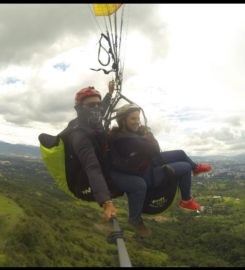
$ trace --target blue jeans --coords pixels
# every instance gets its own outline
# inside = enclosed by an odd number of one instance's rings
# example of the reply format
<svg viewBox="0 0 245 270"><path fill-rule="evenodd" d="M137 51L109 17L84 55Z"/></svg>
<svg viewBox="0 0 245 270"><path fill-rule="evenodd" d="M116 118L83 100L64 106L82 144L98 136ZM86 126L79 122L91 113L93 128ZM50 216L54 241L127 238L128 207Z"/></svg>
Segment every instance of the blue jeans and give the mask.
<svg viewBox="0 0 245 270"><path fill-rule="evenodd" d="M129 218L132 224L137 224L141 219L141 214L143 209L143 205L145 197L147 190L151 188L151 182L150 165L143 172L142 177L134 175L131 175L114 170L111 170L111 177L113 184L114 184L124 191L125 191L128 197L129 213ZM175 150L171 151L161 152L160 154L168 165L169 165L174 169L175 173L179 178L179 185L182 199L186 201L190 199L191 179L191 171L197 169L197 164L192 161L182 150ZM164 175L163 171L159 165L153 169L154 175L154 185L155 187L159 186L166 176Z"/></svg>

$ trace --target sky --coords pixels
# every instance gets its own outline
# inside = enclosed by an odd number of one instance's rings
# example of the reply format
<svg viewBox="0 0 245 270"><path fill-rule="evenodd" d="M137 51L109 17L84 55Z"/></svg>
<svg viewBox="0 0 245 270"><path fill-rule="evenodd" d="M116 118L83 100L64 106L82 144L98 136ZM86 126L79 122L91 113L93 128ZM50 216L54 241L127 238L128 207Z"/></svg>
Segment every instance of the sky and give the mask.
<svg viewBox="0 0 245 270"><path fill-rule="evenodd" d="M160 145L162 151L182 149L189 155L236 155L245 153L245 4L126 4L118 10L118 19L123 14L122 47L121 60L124 64L122 94L143 108L147 119L147 123ZM0 141L11 143L39 146L38 136L42 133L56 135L66 127L68 122L76 117L74 106L75 95L82 88L93 86L104 96L108 90L108 83L114 77L113 73L106 75L102 71L94 72L90 68L111 70L111 64L105 68L98 63L99 38L106 30L104 18L94 16L91 4L0 4ZM107 55L102 50L101 55L102 62L107 62ZM118 107L126 103L120 101Z"/></svg>

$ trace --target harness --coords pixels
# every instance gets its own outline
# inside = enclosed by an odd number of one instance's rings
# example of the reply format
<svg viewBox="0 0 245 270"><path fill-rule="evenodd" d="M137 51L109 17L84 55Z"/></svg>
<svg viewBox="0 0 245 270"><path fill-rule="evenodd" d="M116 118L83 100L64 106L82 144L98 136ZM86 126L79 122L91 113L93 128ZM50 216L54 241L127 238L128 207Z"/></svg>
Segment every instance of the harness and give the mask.
<svg viewBox="0 0 245 270"><path fill-rule="evenodd" d="M142 212L143 215L157 215L165 213L170 210L175 203L178 195L179 189L179 180L177 176L173 175L165 174L165 180L161 184L161 185L155 188L154 181L154 175L153 168L154 164L160 166L164 169L164 165L166 165L160 154L150 159L149 157L142 155L138 154L134 156L130 156L129 158L123 158L118 155L114 145L115 141L121 138L131 138L136 140L143 139L142 137L134 133L129 133L119 132L119 133L111 137L108 142L110 151L110 160L112 168L125 173L137 175L142 176L142 172L145 167L150 166L151 174L151 179L152 187L149 191L148 189L146 194ZM151 142L148 140L149 144Z"/></svg>
<svg viewBox="0 0 245 270"><path fill-rule="evenodd" d="M66 128L56 136L49 135L43 133L39 135L40 147L41 155L48 170L53 178L65 193L73 198L88 201L95 201L92 190L90 186L88 178L84 170L77 157L71 154L71 150L69 149L68 138L71 133L80 130L89 137L94 147L96 155L101 166L103 174L111 194L111 198L115 198L119 196L123 196L124 192L113 186L110 180L109 164L108 159L107 146L92 130L86 127L78 125L77 118L71 120ZM105 147L104 148L100 146L101 144Z"/></svg>

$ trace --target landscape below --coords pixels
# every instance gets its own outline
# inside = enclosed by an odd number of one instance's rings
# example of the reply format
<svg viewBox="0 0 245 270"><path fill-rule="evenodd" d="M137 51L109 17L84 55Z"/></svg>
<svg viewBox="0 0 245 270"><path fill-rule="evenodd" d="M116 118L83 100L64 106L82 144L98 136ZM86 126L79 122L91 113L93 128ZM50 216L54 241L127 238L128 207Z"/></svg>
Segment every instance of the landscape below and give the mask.
<svg viewBox="0 0 245 270"><path fill-rule="evenodd" d="M33 156L18 156L14 154L6 154L0 153L0 267L119 267L118 246L106 243L107 236L113 231L113 224L104 222L102 217L103 211L96 203L89 203L75 200L66 195L56 184L48 172L41 158ZM240 267L245 266L245 195L244 158L239 158L231 158L209 159L213 166L213 170L207 174L192 178L192 194L201 207L200 211L188 212L178 207L179 196L174 206L168 213L153 217L144 216L145 223L152 231L152 236L145 238L137 236L127 224L128 216L127 196L115 199L114 204L119 209L118 222L126 237L126 247L133 267Z"/></svg>

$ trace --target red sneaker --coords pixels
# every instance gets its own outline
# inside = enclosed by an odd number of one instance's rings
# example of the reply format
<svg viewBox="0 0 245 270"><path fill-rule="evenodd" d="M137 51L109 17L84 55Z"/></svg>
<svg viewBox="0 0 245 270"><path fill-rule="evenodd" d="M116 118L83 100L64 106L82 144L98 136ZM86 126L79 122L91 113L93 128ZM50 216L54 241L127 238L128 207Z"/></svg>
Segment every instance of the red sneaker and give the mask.
<svg viewBox="0 0 245 270"><path fill-rule="evenodd" d="M182 200L180 201L179 206L180 207L186 210L192 210L194 211L199 209L200 207L201 206L193 201L193 196L191 196L191 200L187 202L186 202Z"/></svg>
<svg viewBox="0 0 245 270"><path fill-rule="evenodd" d="M197 163L198 166L196 170L193 170L193 175L195 176L201 173L204 173L209 171L212 170L212 166L208 165L203 165L199 163Z"/></svg>

